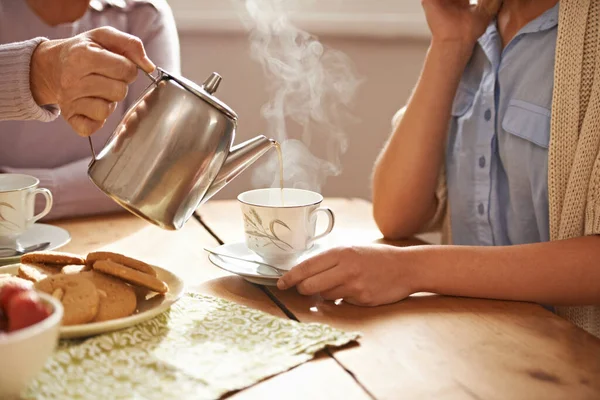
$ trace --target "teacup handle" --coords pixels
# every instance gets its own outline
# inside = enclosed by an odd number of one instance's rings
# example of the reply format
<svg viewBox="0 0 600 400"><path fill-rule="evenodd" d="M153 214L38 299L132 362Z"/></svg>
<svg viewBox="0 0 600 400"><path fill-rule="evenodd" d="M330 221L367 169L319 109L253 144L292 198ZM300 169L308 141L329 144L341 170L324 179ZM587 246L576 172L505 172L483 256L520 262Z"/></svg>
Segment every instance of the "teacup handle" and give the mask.
<svg viewBox="0 0 600 400"><path fill-rule="evenodd" d="M35 203L35 196L39 194L43 195L46 200L46 205L43 211L36 215L31 218L28 222L34 223L45 216L49 213L52 207L53 202L53 198L51 193L48 189L42 188L36 188L31 194Z"/></svg>
<svg viewBox="0 0 600 400"><path fill-rule="evenodd" d="M330 208L326 207L321 207L311 213L311 218L320 212L326 214L328 218L328 226L324 232L316 236L310 240L308 244L310 245L314 242L330 234L334 227L335 223L335 216L333 212Z"/></svg>

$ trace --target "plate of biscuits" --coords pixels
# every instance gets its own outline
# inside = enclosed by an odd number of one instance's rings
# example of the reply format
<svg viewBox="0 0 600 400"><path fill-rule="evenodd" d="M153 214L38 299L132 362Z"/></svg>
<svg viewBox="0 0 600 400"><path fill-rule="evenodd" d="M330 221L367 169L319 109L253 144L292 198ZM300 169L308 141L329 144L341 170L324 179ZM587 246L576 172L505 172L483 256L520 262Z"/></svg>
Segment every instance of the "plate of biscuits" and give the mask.
<svg viewBox="0 0 600 400"><path fill-rule="evenodd" d="M84 257L76 254L61 252L46 251L29 253L21 256L20 263L0 267L0 280L4 278L17 279L33 286L36 290L47 293L61 301L64 311L60 334L62 339L87 337L126 328L155 317L168 309L180 298L184 291L183 281L170 271L121 254L103 251L91 252Z"/></svg>

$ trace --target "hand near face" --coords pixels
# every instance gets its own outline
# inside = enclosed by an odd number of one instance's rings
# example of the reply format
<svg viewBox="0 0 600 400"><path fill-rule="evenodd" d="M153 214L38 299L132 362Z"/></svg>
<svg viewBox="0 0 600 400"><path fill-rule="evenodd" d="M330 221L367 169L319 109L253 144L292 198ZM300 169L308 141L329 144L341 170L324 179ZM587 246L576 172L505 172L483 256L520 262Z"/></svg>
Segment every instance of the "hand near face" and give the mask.
<svg viewBox="0 0 600 400"><path fill-rule="evenodd" d="M488 25L500 7L501 2L497 0L480 0L485 4L478 6L472 5L469 0L421 0L422 6L425 12L428 25L432 34L433 39L442 42L451 42L462 43L466 45L473 46L478 38L484 33Z"/></svg>
<svg viewBox="0 0 600 400"><path fill-rule="evenodd" d="M278 280L278 288L283 290L296 286L299 293L306 295L313 295L317 294L327 300L334 300L342 298L352 304L364 306L376 306L400 301L416 291L413 285L412 272L415 267L410 261L406 249L383 245L369 245L365 246L339 247L326 251L299 264Z"/></svg>
<svg viewBox="0 0 600 400"><path fill-rule="evenodd" d="M104 27L89 31L68 39L44 41L38 46L32 55L30 75L31 90L35 101L40 105L58 104L63 117L80 136L88 136L102 127L108 117L116 109L116 103L123 100L127 95L128 87L137 77L137 66L150 73L156 68L147 57L142 43L138 38L109 27Z"/></svg>

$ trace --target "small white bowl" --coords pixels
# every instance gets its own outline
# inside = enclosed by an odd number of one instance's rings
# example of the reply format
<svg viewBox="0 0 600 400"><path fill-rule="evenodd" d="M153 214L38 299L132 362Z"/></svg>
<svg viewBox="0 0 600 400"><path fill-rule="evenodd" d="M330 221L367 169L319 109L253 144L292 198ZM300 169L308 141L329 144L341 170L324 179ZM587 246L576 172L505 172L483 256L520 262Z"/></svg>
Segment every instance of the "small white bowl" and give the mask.
<svg viewBox="0 0 600 400"><path fill-rule="evenodd" d="M57 345L60 325L63 315L63 306L58 300L47 294L37 292L43 301L51 306L52 312L47 318L31 326L14 332L0 334L0 399L18 397L20 394L41 370Z"/></svg>

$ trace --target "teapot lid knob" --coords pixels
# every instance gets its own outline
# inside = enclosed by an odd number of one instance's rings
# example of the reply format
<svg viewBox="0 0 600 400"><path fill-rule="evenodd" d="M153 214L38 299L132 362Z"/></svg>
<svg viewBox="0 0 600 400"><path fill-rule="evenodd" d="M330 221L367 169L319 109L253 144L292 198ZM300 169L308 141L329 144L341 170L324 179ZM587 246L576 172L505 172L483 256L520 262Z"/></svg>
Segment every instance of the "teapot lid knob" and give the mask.
<svg viewBox="0 0 600 400"><path fill-rule="evenodd" d="M203 86L204 90L210 94L213 94L217 89L222 79L222 78L218 73L214 72L213 72L209 78L208 78L204 81Z"/></svg>

